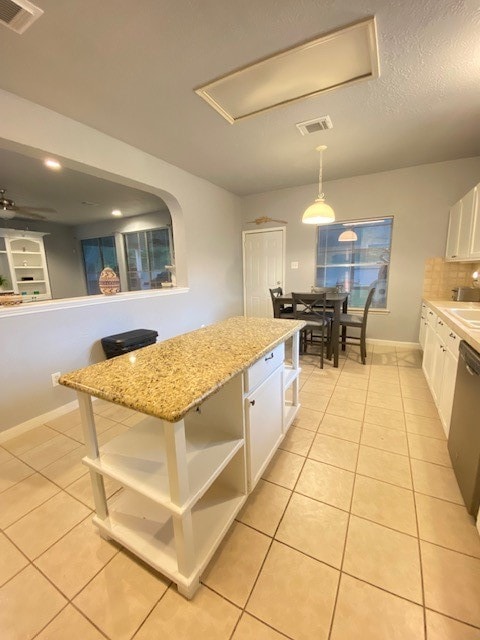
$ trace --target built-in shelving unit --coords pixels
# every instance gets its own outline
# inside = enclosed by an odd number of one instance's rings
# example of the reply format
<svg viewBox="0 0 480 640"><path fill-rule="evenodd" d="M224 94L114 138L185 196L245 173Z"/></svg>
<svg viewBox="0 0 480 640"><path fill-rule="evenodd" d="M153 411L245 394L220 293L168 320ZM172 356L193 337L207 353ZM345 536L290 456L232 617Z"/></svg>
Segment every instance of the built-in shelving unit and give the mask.
<svg viewBox="0 0 480 640"><path fill-rule="evenodd" d="M14 293L22 295L25 302L37 300L44 300L51 299L51 291L43 239L44 233L9 229L2 229L0 233L0 274L9 280L9 290Z"/></svg>

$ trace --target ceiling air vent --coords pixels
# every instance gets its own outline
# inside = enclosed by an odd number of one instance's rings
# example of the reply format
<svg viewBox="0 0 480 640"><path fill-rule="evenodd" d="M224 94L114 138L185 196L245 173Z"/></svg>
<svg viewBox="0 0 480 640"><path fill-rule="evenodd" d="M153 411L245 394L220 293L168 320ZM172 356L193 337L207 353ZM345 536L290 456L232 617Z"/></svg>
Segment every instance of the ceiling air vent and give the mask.
<svg viewBox="0 0 480 640"><path fill-rule="evenodd" d="M43 14L43 10L33 4L27 0L0 0L0 23L20 34L21 34L38 18Z"/></svg>
<svg viewBox="0 0 480 640"><path fill-rule="evenodd" d="M302 135L306 135L334 128L329 115L310 120L296 124L296 126L299 130Z"/></svg>

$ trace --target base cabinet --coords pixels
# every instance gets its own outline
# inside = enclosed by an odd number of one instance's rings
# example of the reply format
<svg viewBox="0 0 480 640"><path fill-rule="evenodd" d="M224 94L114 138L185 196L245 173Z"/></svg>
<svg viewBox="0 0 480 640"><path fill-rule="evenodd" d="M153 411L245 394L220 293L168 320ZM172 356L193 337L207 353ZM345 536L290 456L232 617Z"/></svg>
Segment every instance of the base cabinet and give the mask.
<svg viewBox="0 0 480 640"><path fill-rule="evenodd" d="M450 424L458 361L458 346L460 341L458 337L445 321L438 317L430 308L426 307L426 314L427 321L425 331L424 351L422 367L438 411L446 435L448 436Z"/></svg>
<svg viewBox="0 0 480 640"><path fill-rule="evenodd" d="M247 397L245 406L247 437L247 456L248 486L251 491L255 486L283 438L283 368L279 367L269 378L260 385L258 389Z"/></svg>

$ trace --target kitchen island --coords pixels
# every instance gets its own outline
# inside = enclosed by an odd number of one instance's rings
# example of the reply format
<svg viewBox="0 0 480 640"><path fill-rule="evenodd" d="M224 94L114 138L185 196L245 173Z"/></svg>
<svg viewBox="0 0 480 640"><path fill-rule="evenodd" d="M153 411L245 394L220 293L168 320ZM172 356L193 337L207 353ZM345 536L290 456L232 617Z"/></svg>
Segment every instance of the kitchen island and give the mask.
<svg viewBox="0 0 480 640"><path fill-rule="evenodd" d="M104 537L113 538L177 584L178 591L190 599L198 586L200 576L226 532L274 454L298 410L299 332L305 323L294 320L237 317L230 319L61 376L60 383L77 391L86 445L85 465L89 466L96 511L94 522ZM140 414L136 426L99 448L92 405L92 396L133 409ZM104 476L118 481L123 488L107 502L104 486ZM292 338L291 361L285 362L285 342Z"/></svg>

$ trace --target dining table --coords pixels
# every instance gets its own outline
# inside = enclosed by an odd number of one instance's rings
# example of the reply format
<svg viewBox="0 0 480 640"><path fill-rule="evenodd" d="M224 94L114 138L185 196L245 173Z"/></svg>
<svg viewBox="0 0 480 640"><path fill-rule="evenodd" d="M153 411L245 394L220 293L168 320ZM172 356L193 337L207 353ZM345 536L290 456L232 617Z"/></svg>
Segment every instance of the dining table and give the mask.
<svg viewBox="0 0 480 640"><path fill-rule="evenodd" d="M348 312L348 292L332 292L326 291L326 304L328 308L333 310L332 321L332 332L331 334L332 344L333 366L338 368L339 360L340 326L340 314ZM274 310L274 318L281 318L281 311L282 307L293 304L293 298L292 293L287 293L274 298L273 302Z"/></svg>

